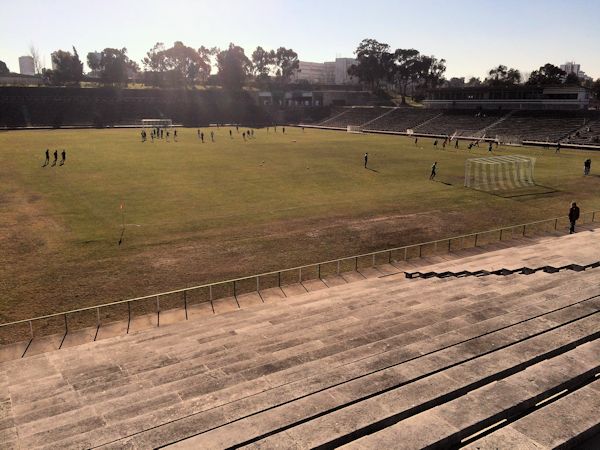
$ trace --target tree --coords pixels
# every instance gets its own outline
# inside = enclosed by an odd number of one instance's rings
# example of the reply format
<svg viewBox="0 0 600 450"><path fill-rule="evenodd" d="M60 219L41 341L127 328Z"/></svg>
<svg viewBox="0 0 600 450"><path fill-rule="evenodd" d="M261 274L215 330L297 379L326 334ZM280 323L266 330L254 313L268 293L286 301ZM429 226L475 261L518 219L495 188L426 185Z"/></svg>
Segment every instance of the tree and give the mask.
<svg viewBox="0 0 600 450"><path fill-rule="evenodd" d="M299 62L297 53L291 49L287 49L284 47L280 47L274 54L274 63L277 68L276 75L284 82L289 81L294 72L299 68Z"/></svg>
<svg viewBox="0 0 600 450"><path fill-rule="evenodd" d="M276 56L274 50L267 51L260 46L258 46L251 55L253 74L257 79L266 80L268 77L271 70L271 66L275 64Z"/></svg>
<svg viewBox="0 0 600 450"><path fill-rule="evenodd" d="M0 75L5 74L11 73L10 72L5 62L4 62L0 60Z"/></svg>
<svg viewBox="0 0 600 450"><path fill-rule="evenodd" d="M165 48L163 43L157 42L147 53L142 62L144 66L147 71L161 72L166 70L165 65L165 58L164 54Z"/></svg>
<svg viewBox="0 0 600 450"><path fill-rule="evenodd" d="M95 52L89 52L86 58L88 67L92 70L91 71L99 73L100 72L102 67L101 60L101 53Z"/></svg>
<svg viewBox="0 0 600 450"><path fill-rule="evenodd" d="M500 65L492 69L488 73L488 78L486 78L485 83L490 86L500 87L501 86L508 86L515 85L520 83L522 78L519 70L511 68L510 69L506 66Z"/></svg>
<svg viewBox="0 0 600 450"><path fill-rule="evenodd" d="M457 78L459 77L452 77L448 82L448 86L450 87L457 88L464 87L465 85L465 78L463 77Z"/></svg>
<svg viewBox="0 0 600 450"><path fill-rule="evenodd" d="M468 80L467 85L467 86L472 87L480 86L482 85L482 81L478 78L476 77L472 77Z"/></svg>
<svg viewBox="0 0 600 450"><path fill-rule="evenodd" d="M393 71L394 79L399 86L402 98L402 103L406 104L407 89L410 82L415 82L418 74L419 51L412 49L396 49L393 55L391 67Z"/></svg>
<svg viewBox="0 0 600 450"><path fill-rule="evenodd" d="M208 48L201 46L198 50L198 54L200 59L207 69L205 71L201 71L200 76L200 82L206 83L211 73L212 65L212 59L218 54L220 50L216 47Z"/></svg>
<svg viewBox="0 0 600 450"><path fill-rule="evenodd" d="M137 72L139 69L138 65L128 57L126 48L119 49L111 48L105 48L101 53L99 62L95 61L90 68L100 71L100 78L103 83L110 84L126 84L131 74ZM90 56L88 53L88 66L90 62Z"/></svg>
<svg viewBox="0 0 600 450"><path fill-rule="evenodd" d="M366 83L373 89L378 88L382 80L387 79L390 75L390 65L393 64L393 55L389 53L390 48L388 44L381 43L373 39L364 39L358 46L355 52L357 64L351 66L348 70L348 74L357 78L362 82Z"/></svg>
<svg viewBox="0 0 600 450"><path fill-rule="evenodd" d="M190 47L186 46L180 41L176 41L172 47L164 51L164 65L166 69L177 72L180 78L184 80L189 85L194 85L197 80L201 79L206 79L210 73L210 65L197 51Z"/></svg>
<svg viewBox="0 0 600 450"><path fill-rule="evenodd" d="M44 71L44 76L49 78L52 83L59 84L72 82L77 83L82 79L83 71L83 65L74 46L73 48L73 53L67 51L59 50L52 54L52 60L54 68L56 69Z"/></svg>
<svg viewBox="0 0 600 450"><path fill-rule="evenodd" d="M600 99L600 78L599 78L593 83L592 90L592 91L597 99Z"/></svg>
<svg viewBox="0 0 600 450"><path fill-rule="evenodd" d="M219 79L223 86L233 90L241 88L251 71L252 63L246 56L243 48L230 43L228 48L219 52L216 57Z"/></svg>
<svg viewBox="0 0 600 450"><path fill-rule="evenodd" d="M33 59L34 65L34 72L37 74L41 74L44 68L44 62L40 56L38 49L32 44L31 44L29 48L30 52L30 55Z"/></svg>
<svg viewBox="0 0 600 450"><path fill-rule="evenodd" d="M424 88L435 88L443 84L444 80L443 74L446 72L446 62L444 58L439 60L433 56L429 56L421 55L416 66L417 73L416 78Z"/></svg>
<svg viewBox="0 0 600 450"><path fill-rule="evenodd" d="M558 67L548 63L532 72L530 77L527 83L529 85L536 85L540 86L558 84L563 84L566 77L566 73Z"/></svg>
<svg viewBox="0 0 600 450"><path fill-rule="evenodd" d="M574 73L569 73L566 77L564 83L566 85L580 85L581 83L581 81L578 76Z"/></svg>

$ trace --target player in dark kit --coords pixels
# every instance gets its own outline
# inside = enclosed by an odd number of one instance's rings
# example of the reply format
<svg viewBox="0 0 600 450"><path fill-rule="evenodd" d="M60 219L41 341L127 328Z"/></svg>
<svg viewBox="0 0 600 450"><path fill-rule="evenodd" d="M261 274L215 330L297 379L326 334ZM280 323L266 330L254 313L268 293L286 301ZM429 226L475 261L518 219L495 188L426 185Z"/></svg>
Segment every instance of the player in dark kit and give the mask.
<svg viewBox="0 0 600 450"><path fill-rule="evenodd" d="M232 130L231 129L229 130L230 138L232 138Z"/></svg>
<svg viewBox="0 0 600 450"><path fill-rule="evenodd" d="M430 178L428 179L433 180L435 178L436 174L437 165L437 161L432 165L431 170Z"/></svg>
<svg viewBox="0 0 600 450"><path fill-rule="evenodd" d="M66 151L63 149L61 153L61 155L62 159L60 164L61 166L65 164L66 160Z"/></svg>
<svg viewBox="0 0 600 450"><path fill-rule="evenodd" d="M49 163L49 150L48 148L45 152L45 162L43 167L47 166Z"/></svg>
<svg viewBox="0 0 600 450"><path fill-rule="evenodd" d="M368 153L367 151L364 155L364 168L367 168L368 160Z"/></svg>
<svg viewBox="0 0 600 450"><path fill-rule="evenodd" d="M54 160L53 159L53 164L51 165L55 166L57 162L58 156L58 152L56 149L53 154Z"/></svg>

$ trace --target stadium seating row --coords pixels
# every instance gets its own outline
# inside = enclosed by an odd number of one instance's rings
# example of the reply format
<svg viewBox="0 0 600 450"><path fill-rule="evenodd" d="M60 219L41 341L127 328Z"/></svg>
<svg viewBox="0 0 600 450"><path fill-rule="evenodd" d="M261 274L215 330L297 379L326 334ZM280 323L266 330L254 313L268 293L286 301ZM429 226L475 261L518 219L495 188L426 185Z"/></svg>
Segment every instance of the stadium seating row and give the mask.
<svg viewBox="0 0 600 450"><path fill-rule="evenodd" d="M423 134L474 137L485 136L502 140L508 138L512 141L535 141L555 143L559 142L591 145L600 144L600 119L596 112L546 111L489 111L455 110L447 111L405 107L392 109L353 107L335 111L330 117L317 125L345 129L349 125L364 127L368 130L377 131L406 132L411 129L416 133Z"/></svg>
<svg viewBox="0 0 600 450"><path fill-rule="evenodd" d="M294 296L265 295L265 302L228 312L2 363L0 390L3 400L3 448L299 448L448 448L466 444L472 448L585 448L598 434L600 325L599 268L584 272L537 273L526 276L406 279L401 271L416 267L413 262L393 261L366 274L368 279ZM573 235L524 239L497 244L486 254L473 249L416 262L424 270L438 271L546 264L587 263L598 258L593 249L597 232L593 228Z"/></svg>

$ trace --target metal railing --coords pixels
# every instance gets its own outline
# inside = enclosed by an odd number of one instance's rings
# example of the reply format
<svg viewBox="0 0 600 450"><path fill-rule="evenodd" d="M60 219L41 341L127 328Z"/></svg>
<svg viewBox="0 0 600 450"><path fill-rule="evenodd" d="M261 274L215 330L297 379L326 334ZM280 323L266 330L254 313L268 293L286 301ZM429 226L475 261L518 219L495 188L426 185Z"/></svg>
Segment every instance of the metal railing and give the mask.
<svg viewBox="0 0 600 450"><path fill-rule="evenodd" d="M321 280L326 284L327 275L339 275L344 272L358 271L362 268L418 258L479 246L514 238L527 236L528 232L539 230L548 232L557 230L564 223L566 227L569 222L567 218L563 217L510 226L474 233L351 256L233 279L174 290L46 315L7 323L0 324L0 330L5 330L9 327L28 326L30 340L25 352L34 338L34 323L62 318L64 323L64 334L58 348L62 347L69 330L69 317L84 312L94 313L96 329L95 341L101 325L101 311L121 305L127 305L127 334L132 320L132 304L151 301L155 304L156 325L160 327L161 300L174 296L178 296L174 303L172 298L170 304L176 304L184 309L186 321L188 316L190 294L203 291L200 303L209 302L214 313L214 301L222 298L233 297L238 308L240 307L238 297L247 293L256 293L264 303L261 291L271 288L279 289L282 295L286 296L283 286L294 284L300 284L306 289L301 282L311 280ZM581 214L579 224L594 223L597 210Z"/></svg>

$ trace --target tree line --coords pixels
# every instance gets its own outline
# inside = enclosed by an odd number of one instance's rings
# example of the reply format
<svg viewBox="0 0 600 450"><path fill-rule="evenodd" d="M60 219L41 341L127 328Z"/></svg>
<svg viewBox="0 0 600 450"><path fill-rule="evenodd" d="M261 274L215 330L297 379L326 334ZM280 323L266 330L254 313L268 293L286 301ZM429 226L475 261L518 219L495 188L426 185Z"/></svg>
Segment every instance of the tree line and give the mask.
<svg viewBox="0 0 600 450"><path fill-rule="evenodd" d="M225 49L202 47L195 49L178 40L169 48L159 41L147 52L140 65L128 57L126 48L106 48L100 52L89 52L85 59L95 80L107 85L126 85L130 79L136 77L145 84L159 87L190 87L200 84L218 84L229 89L239 89L251 81L265 86L271 83L285 84L290 82L299 65L298 55L294 50L283 47L268 50L258 46L250 55L246 55L244 48L232 43ZM355 50L356 63L347 70L349 74L374 91L396 91L405 103L408 94L438 87L472 87L477 86L508 87L522 84L535 86L556 85L583 85L593 90L596 96L600 99L600 81L581 80L573 73L567 74L558 67L548 63L534 70L525 81L519 70L502 65L492 68L484 79L473 77L469 79L454 77L447 80L444 76L446 69L446 60L423 54L419 50L399 48L392 51L390 45L371 39L363 39ZM83 68L84 64L74 46L71 51L59 50L52 54L52 69L44 69L36 49L32 46L30 50L37 71L51 85L77 84L85 79ZM10 73L6 64L0 60L0 74ZM213 66L217 68L217 74L212 74Z"/></svg>

